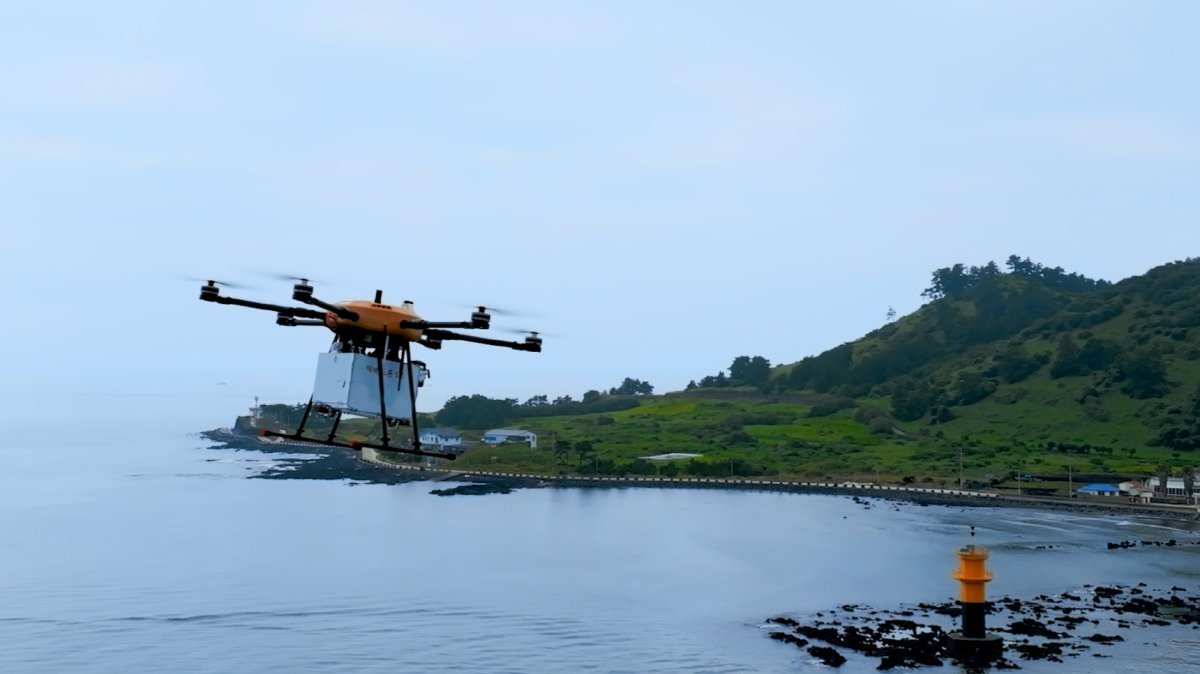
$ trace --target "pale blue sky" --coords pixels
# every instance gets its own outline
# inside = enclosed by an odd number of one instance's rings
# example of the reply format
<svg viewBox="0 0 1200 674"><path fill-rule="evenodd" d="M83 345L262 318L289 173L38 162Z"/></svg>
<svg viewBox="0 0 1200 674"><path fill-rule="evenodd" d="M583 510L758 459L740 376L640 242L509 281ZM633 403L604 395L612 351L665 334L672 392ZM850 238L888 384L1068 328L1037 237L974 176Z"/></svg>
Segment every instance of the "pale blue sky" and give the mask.
<svg viewBox="0 0 1200 674"><path fill-rule="evenodd" d="M537 315L497 323L552 332L540 356L456 343L426 355L433 375L419 407L434 410L452 394L573 396L638 376L665 392L718 370L743 353L787 363L857 337L882 323L889 304L904 314L918 307L931 269L957 262L978 263L1015 253L1113 281L1200 251L1195 220L1200 195L1199 3L960 1L931 2L130 2L0 3L0 271L9 319L3 337L7 391L22 400L50 393L175 396L209 400L215 415L235 412L252 396L305 399L327 331L276 328L269 314L199 303L185 274L256 283L255 299L286 300L290 287L255 277L255 270L310 274L323 297L412 299L429 319L457 320L466 313L454 303L491 302Z"/></svg>

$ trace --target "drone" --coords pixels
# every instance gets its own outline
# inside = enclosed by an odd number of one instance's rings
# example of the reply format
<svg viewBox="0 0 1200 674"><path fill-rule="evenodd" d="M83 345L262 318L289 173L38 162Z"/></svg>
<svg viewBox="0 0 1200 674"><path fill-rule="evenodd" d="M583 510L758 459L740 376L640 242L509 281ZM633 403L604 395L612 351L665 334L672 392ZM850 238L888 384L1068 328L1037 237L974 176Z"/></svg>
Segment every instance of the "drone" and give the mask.
<svg viewBox="0 0 1200 674"><path fill-rule="evenodd" d="M398 305L384 304L381 290L375 290L374 300L356 300L331 303L318 299L308 278L286 277L294 281L292 300L316 308L276 305L223 295L220 288L237 286L209 279L200 288L199 300L245 307L276 313L276 324L288 327L325 327L335 334L328 352L320 354L313 391L296 430L290 433L261 428L261 435L360 450L364 448L454 460L458 454L421 449L415 404L418 391L430 374L424 362L413 359L412 344L436 350L448 341L461 341L531 352L541 352L542 338L532 331L521 341L495 339L462 332L456 330L489 330L493 309L477 305L466 322L429 322L418 315L411 300ZM344 441L335 436L343 413L380 419L382 442ZM313 412L332 417L332 427L323 439L303 434ZM388 429L407 425L411 430L411 442L404 444L393 442Z"/></svg>

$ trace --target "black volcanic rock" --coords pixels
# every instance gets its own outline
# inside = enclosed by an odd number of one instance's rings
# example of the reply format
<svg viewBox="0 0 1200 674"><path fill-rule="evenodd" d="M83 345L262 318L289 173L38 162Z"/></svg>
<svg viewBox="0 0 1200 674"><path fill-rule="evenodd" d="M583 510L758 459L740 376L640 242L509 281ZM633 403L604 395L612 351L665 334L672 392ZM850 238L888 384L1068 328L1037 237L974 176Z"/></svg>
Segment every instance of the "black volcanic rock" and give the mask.
<svg viewBox="0 0 1200 674"><path fill-rule="evenodd" d="M812 646L807 649L809 654L821 660L822 664L834 667L839 667L847 661L844 656L833 648L820 646Z"/></svg>

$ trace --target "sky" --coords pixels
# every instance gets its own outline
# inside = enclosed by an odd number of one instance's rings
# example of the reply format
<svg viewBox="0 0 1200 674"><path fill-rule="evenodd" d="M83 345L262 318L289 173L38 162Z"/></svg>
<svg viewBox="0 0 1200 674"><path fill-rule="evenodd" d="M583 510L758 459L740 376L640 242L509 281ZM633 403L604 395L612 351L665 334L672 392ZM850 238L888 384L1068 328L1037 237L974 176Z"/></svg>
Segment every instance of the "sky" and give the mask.
<svg viewBox="0 0 1200 674"><path fill-rule="evenodd" d="M230 421L257 396L273 401L307 400L318 354L329 346L325 329L276 327L273 314L197 302L198 277L250 284L242 297L287 303L291 287L270 274L307 276L324 299L409 299L428 320L464 320L475 302L520 311L493 326L545 331L545 352L536 355L460 343L422 354L432 373L418 408L433 411L452 395L575 397L637 377L666 392L724 368L740 354L789 363L861 336L883 323L890 306L902 315L919 308L932 269L1019 256L1113 282L1200 252L1200 89L1196 85L1200 4L1192 2L957 0L914 2L613 2L0 2L0 280L8 315L0 338L6 414L60 400L180 401Z"/></svg>

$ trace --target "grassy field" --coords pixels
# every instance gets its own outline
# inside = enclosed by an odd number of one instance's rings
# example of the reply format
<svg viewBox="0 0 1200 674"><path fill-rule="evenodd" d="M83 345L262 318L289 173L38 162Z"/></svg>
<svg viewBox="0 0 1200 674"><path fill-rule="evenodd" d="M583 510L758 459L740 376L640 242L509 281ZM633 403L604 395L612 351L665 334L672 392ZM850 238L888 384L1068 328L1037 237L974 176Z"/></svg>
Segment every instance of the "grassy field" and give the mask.
<svg viewBox="0 0 1200 674"><path fill-rule="evenodd" d="M1160 461L1183 467L1190 458L1147 445L1153 431L1137 419L1145 403L1115 395L1104 401L1113 418L1103 424L1086 418L1073 400L1074 389L1087 383L1027 379L1021 414L1013 416L1010 405L990 400L961 409L957 419L934 427L922 422L899 424L897 433L872 434L865 423L855 420L856 409L847 409L825 417L809 417L810 405L763 396L718 398L708 392L696 398L683 393L642 399L638 408L605 414L517 419L508 424L536 431L540 447L535 450L524 445L476 446L456 462L456 467L550 473L603 473L785 476L821 480L853 479L897 483L958 484L960 461L965 482L1000 483L1027 474L1066 483L1068 471L1084 479L1116 480L1149 476ZM1039 446L1049 441L1093 445L1093 451L1065 453ZM674 452L700 454L701 458L646 462L646 456ZM589 443L593 452L576 452L581 443ZM883 405L884 401L868 400L859 404Z"/></svg>
<svg viewBox="0 0 1200 674"><path fill-rule="evenodd" d="M856 480L932 484L1015 484L1016 475L1030 475L1049 484L1067 484L1068 475L1103 482L1149 477L1162 463L1179 470L1200 465L1200 450L1174 451L1154 444L1166 420L1191 433L1166 411L1186 405L1200 382L1200 303L1193 289L1200 280L1200 261L1164 266L1097 292L1066 292L1025 277L993 278L993 293L939 299L866 335L804 362L776 367L758 387L711 387L636 398L638 406L614 412L521 418L521 405L503 425L533 430L540 437L537 450L523 445L486 446L479 442L480 432L463 432L470 448L457 464L462 467L552 473L724 476L775 476L819 480ZM1129 389L1138 359L1126 356L1146 356L1158 360L1154 388ZM368 422L349 422L344 432L377 438L377 431ZM666 462L644 458L665 453L686 453L700 456ZM1091 343L1092 355L1085 368L1063 366L1085 362L1076 355ZM1023 314L1023 307L1040 304L1051 313ZM1008 324L993 318L1033 316ZM1024 363L1019 373L1002 364ZM923 390L937 392L927 399L915 393Z"/></svg>
<svg viewBox="0 0 1200 674"><path fill-rule="evenodd" d="M1197 457L1152 446L1154 411L1183 402L1189 391L1181 385L1161 399L1135 400L1110 387L1097 394L1102 418L1079 403L1085 391L1097 391L1093 376L1051 378L1043 371L1017 384L1003 384L983 402L954 408L955 419L934 425L927 419L891 425L890 431L872 433L861 412L866 408L889 412L888 399L864 397L852 402L856 406L825 416L809 416L821 397L810 394L765 395L753 389L698 390L638 398L638 407L607 413L510 419L505 425L536 431L540 446L535 450L523 444L486 445L478 441L483 431L462 431L469 449L453 467L552 474L609 474L735 476L777 476L817 480L856 480L957 486L961 474L965 482L1016 487L1016 475L1031 475L1050 484L1065 485L1070 472L1077 483L1148 477L1161 462L1176 467L1195 466ZM370 419L354 419L342 424L341 437L378 439L378 426ZM1197 370L1175 371L1184 382L1200 376L1200 362L1181 362L1180 366ZM698 454L699 458L649 462L645 457L666 453ZM1071 452L1060 451L1059 442L1076 446ZM396 429L397 438L408 429Z"/></svg>

